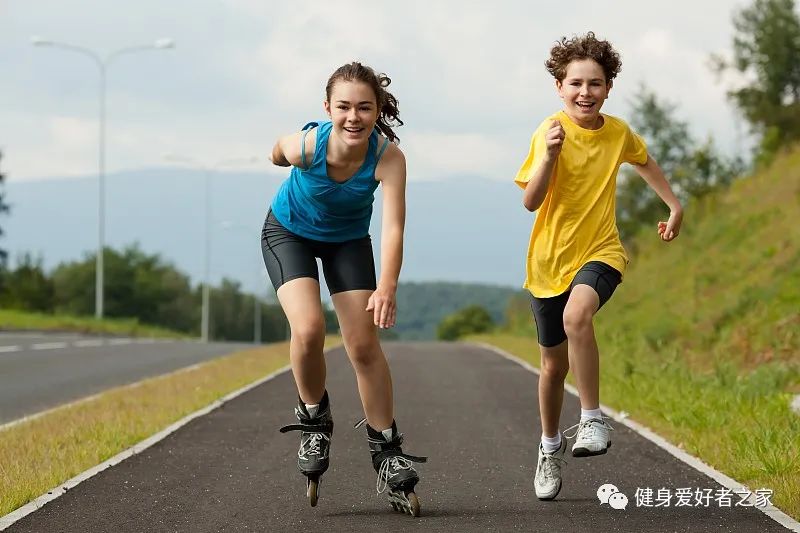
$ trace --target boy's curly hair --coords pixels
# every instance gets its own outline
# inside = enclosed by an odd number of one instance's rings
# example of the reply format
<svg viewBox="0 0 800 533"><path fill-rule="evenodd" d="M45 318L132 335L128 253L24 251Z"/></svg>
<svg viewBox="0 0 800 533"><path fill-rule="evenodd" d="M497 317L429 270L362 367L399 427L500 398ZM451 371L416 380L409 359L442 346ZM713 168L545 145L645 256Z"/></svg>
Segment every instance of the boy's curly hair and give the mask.
<svg viewBox="0 0 800 533"><path fill-rule="evenodd" d="M550 58L545 62L545 66L549 73L561 82L565 77L568 64L574 60L593 59L603 68L607 83L614 79L621 69L621 60L619 55L608 41L598 40L592 31L583 36L574 36L571 40L564 37L553 46L550 52Z"/></svg>

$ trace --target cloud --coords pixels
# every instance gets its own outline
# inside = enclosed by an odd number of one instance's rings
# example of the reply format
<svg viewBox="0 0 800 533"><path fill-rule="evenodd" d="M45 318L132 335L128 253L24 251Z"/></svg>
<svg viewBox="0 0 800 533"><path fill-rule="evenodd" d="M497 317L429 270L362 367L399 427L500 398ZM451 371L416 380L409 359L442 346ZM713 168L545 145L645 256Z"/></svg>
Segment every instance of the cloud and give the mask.
<svg viewBox="0 0 800 533"><path fill-rule="evenodd" d="M620 0L613 7L580 0L570 8L511 0L490 6L484 2L412 0L391 4L345 0L341 2L312 1L302 5L248 0L196 0L189 16L184 5L145 0L114 10L98 0L79 0L67 7L54 0L33 3L11 0L11 17L0 21L0 55L5 75L0 80L0 100L16 104L0 108L0 140L8 149L3 166L18 178L95 170L96 150L76 123L48 124L67 114L90 126L96 119L96 73L88 62L55 50L35 50L26 41L32 32L105 52L165 35L175 37L177 48L166 53L131 55L112 68L109 79L109 170L152 165L166 148L221 158L233 152L266 151L278 135L296 131L305 121L323 118L324 86L333 69L355 58L389 74L406 126L399 131L414 179L437 179L468 171L490 175L515 167L536 123L561 106L543 64L551 45L558 37L592 30L609 39L621 50L625 67L605 110L628 119L629 101L642 80L663 99L674 102L700 138L713 130L721 147L730 147L734 130L723 88L706 66L708 54L729 49L731 0L713 0L700 4L677 0L667 5ZM642 22L632 26L618 13L635 9ZM448 156L440 158L430 147L439 141ZM54 135L60 130L59 144L41 133L42 128ZM685 18L686 9L692 9L696 16ZM92 21L82 15L92 11Z"/></svg>
<svg viewBox="0 0 800 533"><path fill-rule="evenodd" d="M262 2L238 0L232 4L270 23L264 37L257 46L255 53L242 48L236 52L235 61L243 77L257 84L283 108L301 108L312 102L319 106L324 97L324 86L331 72L339 66L352 60L359 60L371 65L370 57L388 52L391 42L384 37L383 26L389 22L390 12L363 9L364 4L356 1L306 3L301 10L289 4L267 6Z"/></svg>
<svg viewBox="0 0 800 533"><path fill-rule="evenodd" d="M627 75L623 94L628 101L632 96L641 81L659 97L675 105L677 118L688 121L694 134L699 137L704 137L712 131L717 138L718 144L727 145L729 149L735 142L734 114L725 97L725 89L709 66L711 50L691 45L684 40L678 30L655 27L642 32L626 49L623 68Z"/></svg>
<svg viewBox="0 0 800 533"><path fill-rule="evenodd" d="M56 175L63 176L78 176L97 173L98 128L97 121L80 117L64 116L53 116L46 119L33 120L21 113L8 115L8 122L3 124L8 132L21 132L16 135L8 136L4 139L3 154L3 171L8 174L10 180L17 180L23 177ZM19 176L15 169L26 169L28 176Z"/></svg>
<svg viewBox="0 0 800 533"><path fill-rule="evenodd" d="M417 180L424 181L450 179L455 177L478 176L496 179L508 179L508 174L502 170L508 168L510 161L514 161L515 154L511 152L507 145L488 135L476 133L467 133L451 134L432 131L434 132L418 132L401 146L408 162L409 180Z"/></svg>
<svg viewBox="0 0 800 533"><path fill-rule="evenodd" d="M50 133L52 145L53 144L69 151L88 151L92 143L95 148L98 141L98 122L76 117L61 116L57 116L50 119L48 128Z"/></svg>

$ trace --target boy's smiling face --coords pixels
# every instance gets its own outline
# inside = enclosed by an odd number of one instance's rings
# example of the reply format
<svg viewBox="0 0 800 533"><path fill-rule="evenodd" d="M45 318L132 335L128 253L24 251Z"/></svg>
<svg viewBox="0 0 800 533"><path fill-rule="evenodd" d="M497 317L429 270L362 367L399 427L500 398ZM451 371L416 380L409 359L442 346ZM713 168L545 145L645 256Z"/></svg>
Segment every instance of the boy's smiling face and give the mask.
<svg viewBox="0 0 800 533"><path fill-rule="evenodd" d="M582 127L589 129L596 129L603 125L600 110L612 86L612 82L606 80L605 74L601 65L592 59L572 60L567 66L564 80L556 80L556 84L559 95L564 101L565 111L572 121Z"/></svg>

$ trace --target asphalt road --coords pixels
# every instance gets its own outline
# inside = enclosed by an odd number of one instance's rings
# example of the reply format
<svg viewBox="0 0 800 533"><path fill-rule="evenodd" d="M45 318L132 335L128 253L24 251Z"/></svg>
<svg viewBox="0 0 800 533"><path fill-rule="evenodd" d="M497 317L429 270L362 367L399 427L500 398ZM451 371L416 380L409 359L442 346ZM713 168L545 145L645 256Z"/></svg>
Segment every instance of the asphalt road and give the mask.
<svg viewBox="0 0 800 533"><path fill-rule="evenodd" d="M328 385L336 426L333 438L331 468L323 478L319 506L311 509L305 497L305 480L296 470L297 434L279 434L278 427L292 421L296 394L290 374L285 373L226 403L223 407L193 421L141 453L102 472L12 525L8 532L218 532L222 531L305 532L443 531L652 532L774 532L787 530L753 507L720 507L713 499L708 506L677 506L673 497L669 507L641 507L633 500L638 489L722 489L720 485L620 424L613 433L613 446L606 456L579 459L567 457L562 491L554 502L538 502L532 486L538 439L536 376L516 364L480 347L460 344L386 344L395 384L396 417L400 431L406 434L405 452L429 456L429 462L419 467L422 480L416 489L422 503L422 516L416 519L393 512L383 495L378 496L363 429L351 429L362 414L353 373L341 348L329 353ZM612 482L630 500L627 509L615 509L598 501L597 489ZM579 405L569 394L564 409L564 426L578 419Z"/></svg>
<svg viewBox="0 0 800 533"><path fill-rule="evenodd" d="M239 350L251 348L251 344L217 343L204 344L190 341L169 341L137 338L91 337L74 334L0 333L0 425L53 407L97 393L108 388L135 382L147 377L155 376Z"/></svg>

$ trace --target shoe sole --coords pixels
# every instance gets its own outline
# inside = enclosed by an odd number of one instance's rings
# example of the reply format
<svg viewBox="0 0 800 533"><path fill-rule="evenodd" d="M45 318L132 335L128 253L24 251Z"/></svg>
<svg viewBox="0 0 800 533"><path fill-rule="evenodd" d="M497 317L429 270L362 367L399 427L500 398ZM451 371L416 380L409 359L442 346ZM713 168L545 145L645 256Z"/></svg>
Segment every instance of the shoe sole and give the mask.
<svg viewBox="0 0 800 533"><path fill-rule="evenodd" d="M608 450L611 446L611 442L609 442L606 448L597 451L591 450L587 448L576 448L572 450L572 457L588 457L602 455L606 454Z"/></svg>
<svg viewBox="0 0 800 533"><path fill-rule="evenodd" d="M554 494L551 496L542 497L537 494L537 498L541 501L550 501L555 499L560 492L562 485L561 481L560 483L559 481L558 487Z"/></svg>

